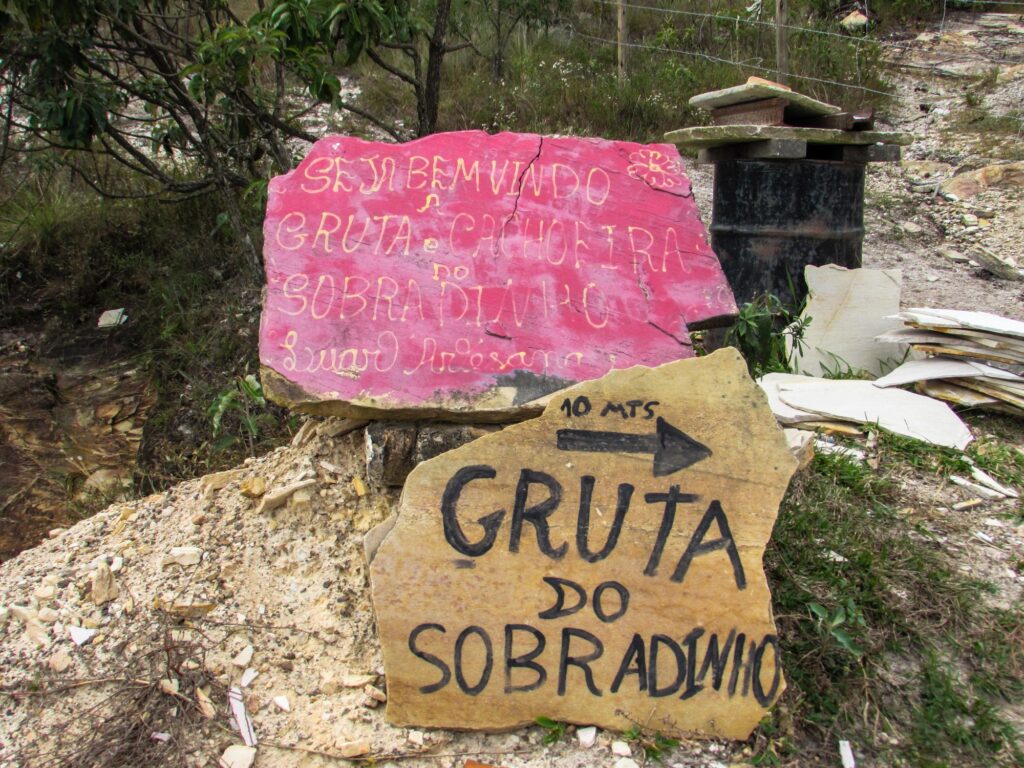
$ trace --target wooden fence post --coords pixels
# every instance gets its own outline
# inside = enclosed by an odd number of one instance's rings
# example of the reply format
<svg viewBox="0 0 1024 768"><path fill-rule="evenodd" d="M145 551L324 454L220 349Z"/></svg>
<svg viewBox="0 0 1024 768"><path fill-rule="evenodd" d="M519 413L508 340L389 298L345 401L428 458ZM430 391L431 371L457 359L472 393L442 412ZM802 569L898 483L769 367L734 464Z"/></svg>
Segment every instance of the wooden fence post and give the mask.
<svg viewBox="0 0 1024 768"><path fill-rule="evenodd" d="M627 32L625 6L623 5L624 0L618 0L617 5L617 72L620 80L624 80L626 76L626 42Z"/></svg>
<svg viewBox="0 0 1024 768"><path fill-rule="evenodd" d="M787 27L788 5L787 0L776 0L775 12L776 20L776 57L777 81L783 84L788 84L788 42Z"/></svg>

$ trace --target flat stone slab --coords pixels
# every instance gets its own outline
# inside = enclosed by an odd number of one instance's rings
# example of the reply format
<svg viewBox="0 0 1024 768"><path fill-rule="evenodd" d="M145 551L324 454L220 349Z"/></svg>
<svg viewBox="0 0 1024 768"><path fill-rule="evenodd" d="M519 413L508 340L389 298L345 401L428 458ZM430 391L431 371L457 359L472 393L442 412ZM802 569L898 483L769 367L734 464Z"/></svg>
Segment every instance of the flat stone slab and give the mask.
<svg viewBox="0 0 1024 768"><path fill-rule="evenodd" d="M471 132L435 135L405 144L385 144L338 136L321 139L294 172L271 180L264 231L267 285L259 340L265 390L278 402L309 412L359 417L503 420L540 412L536 400L566 386L636 364L653 365L692 356L688 330L727 319L736 312L734 299L701 223L678 152L672 145Z"/></svg>
<svg viewBox="0 0 1024 768"><path fill-rule="evenodd" d="M704 149L732 144L771 140L798 140L813 144L858 145L889 144L907 146L913 143L914 138L912 134L897 132L873 131L847 131L831 129L760 125L723 125L719 126L699 126L676 130L665 134L666 140L680 147L691 149Z"/></svg>
<svg viewBox="0 0 1024 768"><path fill-rule="evenodd" d="M694 96L689 99L689 105L707 110L712 110L764 99L784 99L787 103L786 110L789 115L810 117L822 115L837 114L843 111L841 107L819 101L781 86L764 82L744 84Z"/></svg>
<svg viewBox="0 0 1024 768"><path fill-rule="evenodd" d="M371 585L387 677L389 722L395 725L493 730L531 724L536 717L621 730L638 721L665 732L745 739L784 689L777 638L762 560L782 496L797 465L763 395L736 350L727 347L703 358L617 371L557 394L540 417L512 426L416 466L406 482L397 517L371 563Z"/></svg>

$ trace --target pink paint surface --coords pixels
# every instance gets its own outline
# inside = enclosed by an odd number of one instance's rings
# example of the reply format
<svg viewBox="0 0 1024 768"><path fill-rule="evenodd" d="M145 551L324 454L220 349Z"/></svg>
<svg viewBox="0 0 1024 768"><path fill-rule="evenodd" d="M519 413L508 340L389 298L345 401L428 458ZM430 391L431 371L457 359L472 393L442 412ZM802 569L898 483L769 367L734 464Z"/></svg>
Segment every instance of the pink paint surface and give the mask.
<svg viewBox="0 0 1024 768"><path fill-rule="evenodd" d="M338 136L321 139L295 171L271 180L264 231L267 286L260 336L261 362L324 399L386 398L395 407L428 407L464 392L468 409L475 396L529 373L568 383L599 377L611 369L663 363L692 355L687 324L736 312L734 299L701 222L675 147L603 140L464 132L435 135L405 144L385 144Z"/></svg>

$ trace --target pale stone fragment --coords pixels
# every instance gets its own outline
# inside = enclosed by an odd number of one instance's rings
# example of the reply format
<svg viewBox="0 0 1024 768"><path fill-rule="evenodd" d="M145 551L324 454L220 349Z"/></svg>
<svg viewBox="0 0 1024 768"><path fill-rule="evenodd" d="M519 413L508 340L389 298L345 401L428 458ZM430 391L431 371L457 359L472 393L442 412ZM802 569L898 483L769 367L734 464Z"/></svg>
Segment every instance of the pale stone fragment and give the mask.
<svg viewBox="0 0 1024 768"><path fill-rule="evenodd" d="M105 562L100 562L92 574L90 580L90 599L99 606L118 598L120 590L116 583L115 578L109 567Z"/></svg>
<svg viewBox="0 0 1024 768"><path fill-rule="evenodd" d="M745 739L784 689L770 596L761 561L781 500L797 463L758 386L735 349L722 349L706 357L647 368L623 369L557 393L539 418L514 425L418 465L407 479L394 528L385 537L369 569L387 678L387 718L392 725L489 730L533 723L537 717L622 731L637 721L672 722L678 730L718 737ZM715 685L704 659L724 659ZM681 696L691 684L698 692Z"/></svg>
<svg viewBox="0 0 1024 768"><path fill-rule="evenodd" d="M251 768L256 758L256 748L242 745L232 745L225 750L220 759L220 768Z"/></svg>
<svg viewBox="0 0 1024 768"><path fill-rule="evenodd" d="M249 498L259 498L266 492L267 484L265 478L259 476L255 476L242 481L239 486L240 493Z"/></svg>
<svg viewBox="0 0 1024 768"><path fill-rule="evenodd" d="M190 566L198 564L201 560L202 556L202 551L199 547L191 546L181 546L177 547L173 547L168 555L163 558L162 565L165 567L171 565Z"/></svg>
<svg viewBox="0 0 1024 768"><path fill-rule="evenodd" d="M308 479L306 480L298 481L266 493L263 497L260 505L257 510L258 513L263 513L277 508L286 503L293 494L300 490L307 488L316 484L316 479Z"/></svg>
<svg viewBox="0 0 1024 768"><path fill-rule="evenodd" d="M629 757L632 753L631 749L628 743L620 740L616 740L611 743L611 750L614 755L622 757Z"/></svg>
<svg viewBox="0 0 1024 768"><path fill-rule="evenodd" d="M252 645L247 645L232 659L232 663L236 666L243 668L247 667L253 658L254 653L254 649Z"/></svg>
<svg viewBox="0 0 1024 768"><path fill-rule="evenodd" d="M342 757L357 757L368 754L371 749L370 744L364 740L357 740L353 741L340 741L336 744L336 748Z"/></svg>
<svg viewBox="0 0 1024 768"><path fill-rule="evenodd" d="M96 633L96 629L76 626L68 626L67 628L71 639L77 646L81 646L89 642Z"/></svg>
<svg viewBox="0 0 1024 768"><path fill-rule="evenodd" d="M589 726L587 727L579 728L577 731L577 740L580 747L584 749L592 748L595 745L597 736L597 728L593 726Z"/></svg>
<svg viewBox="0 0 1024 768"><path fill-rule="evenodd" d="M892 316L899 312L902 275L900 270L847 269L834 265L817 266L809 265L803 270L810 295L800 318L810 321L803 330L802 343L790 350L795 367L799 372L814 376L825 375L832 371L863 370L877 376L904 357L906 346L878 343L874 337L902 327L902 322Z"/></svg>
<svg viewBox="0 0 1024 768"><path fill-rule="evenodd" d="M51 624L57 621L59 615L57 611L48 607L42 607L38 613L38 620L44 624Z"/></svg>
<svg viewBox="0 0 1024 768"><path fill-rule="evenodd" d="M286 695L278 695L273 698L274 704L281 710L285 712L290 712L291 708L290 703Z"/></svg>
<svg viewBox="0 0 1024 768"><path fill-rule="evenodd" d="M877 388L869 381L816 379L804 376L806 381L780 384L779 392L783 403L796 409L819 414L824 417L848 421L858 424L876 424L893 432L929 443L963 450L973 439L968 428L947 405L934 399L893 388Z"/></svg>
<svg viewBox="0 0 1024 768"><path fill-rule="evenodd" d="M60 648L48 659L48 665L51 670L56 673L62 673L68 669L72 664L72 660L66 649Z"/></svg>
<svg viewBox="0 0 1024 768"><path fill-rule="evenodd" d="M200 687L195 690L197 707L205 719L213 719L216 715L216 710L208 694Z"/></svg>

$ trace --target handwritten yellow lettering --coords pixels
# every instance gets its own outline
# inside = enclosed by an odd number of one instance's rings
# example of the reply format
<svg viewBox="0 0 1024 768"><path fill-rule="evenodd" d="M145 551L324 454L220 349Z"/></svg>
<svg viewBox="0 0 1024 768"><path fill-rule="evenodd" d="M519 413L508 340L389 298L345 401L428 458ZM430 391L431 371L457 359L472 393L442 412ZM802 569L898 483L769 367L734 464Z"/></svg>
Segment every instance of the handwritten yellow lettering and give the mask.
<svg viewBox="0 0 1024 768"><path fill-rule="evenodd" d="M384 276L380 276L377 282L377 286L372 317L375 322L378 318L378 311L382 300L387 302L387 318L392 321L396 319L392 314L392 303L398 293L398 285L392 278ZM390 286L391 290L390 294L385 294L383 290L385 282Z"/></svg>
<svg viewBox="0 0 1024 768"><path fill-rule="evenodd" d="M311 314L314 319L322 319L328 315L333 304L335 289L335 283L333 275L321 275L319 278L311 300L310 307ZM324 303L324 309L318 315L317 307L320 302L320 294L322 289L325 284L329 285L329 292Z"/></svg>
<svg viewBox="0 0 1024 768"><path fill-rule="evenodd" d="M428 170L430 167L430 161L427 157L413 155L408 159L407 182L407 188L411 190L424 189L428 181ZM414 176L420 178L414 183Z"/></svg>
<svg viewBox="0 0 1024 768"><path fill-rule="evenodd" d="M553 195L555 199L572 197L578 191L580 184L580 180L578 175L573 168L560 163L556 163L551 166ZM565 183L562 189L562 194L559 194L559 179L560 173Z"/></svg>
<svg viewBox="0 0 1024 768"><path fill-rule="evenodd" d="M373 175L372 181L368 186L365 182L360 188L360 192L364 194L374 194L380 192L384 187L386 182L388 191L392 191L395 168L396 164L394 158L388 157L381 159L379 167L376 161L378 157L377 155L362 158L363 162L368 164Z"/></svg>
<svg viewBox="0 0 1024 768"><path fill-rule="evenodd" d="M342 169L342 164L351 164L353 161L349 159L340 157L335 157L335 180L332 191L336 193L340 190L347 192L352 192L355 187L346 181L354 181L358 183L358 177L351 174L347 171Z"/></svg>
<svg viewBox="0 0 1024 768"><path fill-rule="evenodd" d="M474 160L471 165L467 168L465 159L460 157L456 162L456 166L450 189L454 189L460 178L468 183L472 182L474 186L475 191L480 192L479 160Z"/></svg>
<svg viewBox="0 0 1024 768"><path fill-rule="evenodd" d="M611 182L608 173L599 167L594 167L588 172L586 183L586 197L589 203L596 206L603 205L610 193Z"/></svg>
<svg viewBox="0 0 1024 768"><path fill-rule="evenodd" d="M307 235L301 231L305 225L306 219L305 215L300 212L294 211L285 215L279 222L275 236L276 242L282 249L290 251L296 250L302 247L305 243ZM281 238L282 230L295 237L290 245L286 245ZM295 221L294 226L287 226L290 220Z"/></svg>
<svg viewBox="0 0 1024 768"><path fill-rule="evenodd" d="M330 235L336 233L341 226L341 219L335 214L324 210L321 215L320 221L313 242L313 248L316 248L318 240L323 236L323 248L326 253L331 253L332 249L330 243ZM328 230L327 221L332 221L334 227Z"/></svg>
<svg viewBox="0 0 1024 768"><path fill-rule="evenodd" d="M298 309L293 311L287 308L282 307L281 311L291 316L297 316L302 314L305 310L307 306L307 299L300 293L307 288L309 283L308 277L303 273L289 275L285 281L283 287L283 294L287 299L299 301L301 303ZM292 286L293 281L299 282L298 286Z"/></svg>
<svg viewBox="0 0 1024 768"><path fill-rule="evenodd" d="M634 274L637 274L640 270L639 264L640 256L643 256L651 267L654 268L649 250L654 242L654 236L650 231L642 227L634 226L629 226L627 230L633 257L632 261ZM642 247L638 246L636 238L636 233L641 233L646 238L647 242Z"/></svg>
<svg viewBox="0 0 1024 768"><path fill-rule="evenodd" d="M593 283L588 283L583 292L583 296L584 314L587 321L593 328L598 329L605 327L608 321L608 311L607 300L603 292ZM600 296L601 309L603 310L603 316L600 323L596 323L591 316L590 307L590 293L592 290L601 295Z"/></svg>
<svg viewBox="0 0 1024 768"><path fill-rule="evenodd" d="M303 183L300 188L306 193L315 194L325 191L331 184L330 170L334 167L334 162L332 157L323 156L313 159L306 167L304 171L304 177L309 180L319 182L316 186Z"/></svg>
<svg viewBox="0 0 1024 768"><path fill-rule="evenodd" d="M368 302L363 295L369 286L369 282L364 278L357 276L346 276L344 283L342 300L339 318L343 319L354 318L367 308ZM359 309L352 313L346 313L347 304L350 299L357 299L359 302ZM350 285L354 285L356 282L361 283L362 287L355 291L350 290Z"/></svg>
<svg viewBox="0 0 1024 768"><path fill-rule="evenodd" d="M400 241L404 241L404 248L401 252L405 255L409 255L411 239L412 235L410 219L407 215L403 215L400 221L397 233L388 247L385 251L389 256Z"/></svg>

